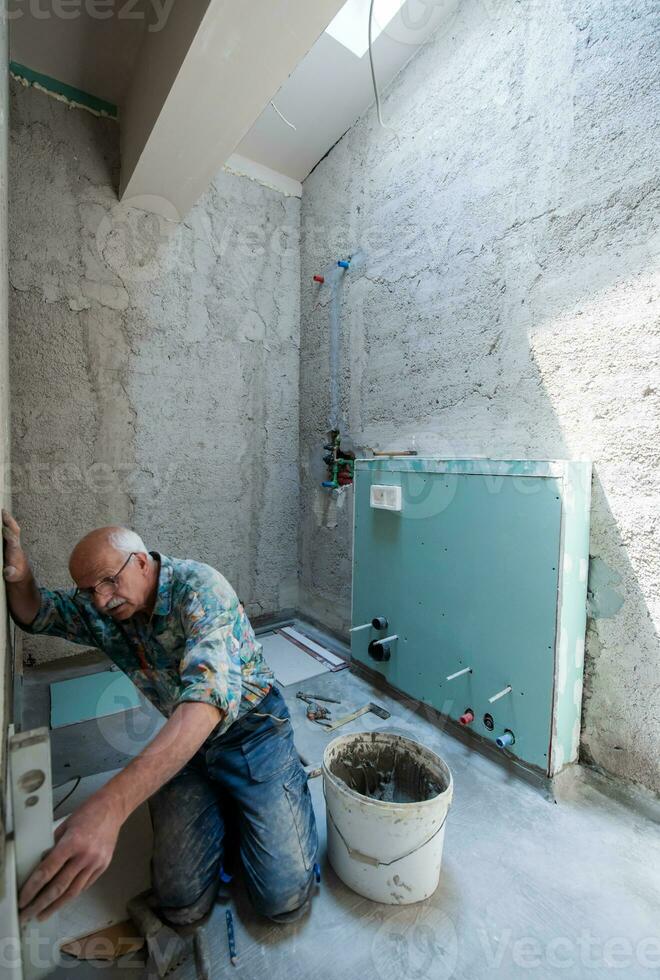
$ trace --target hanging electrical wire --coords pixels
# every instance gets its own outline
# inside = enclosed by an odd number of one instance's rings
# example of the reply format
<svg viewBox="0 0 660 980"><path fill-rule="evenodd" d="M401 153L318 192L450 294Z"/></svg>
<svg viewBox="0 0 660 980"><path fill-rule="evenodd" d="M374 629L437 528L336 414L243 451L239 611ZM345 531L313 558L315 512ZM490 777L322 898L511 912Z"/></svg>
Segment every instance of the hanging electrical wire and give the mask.
<svg viewBox="0 0 660 980"><path fill-rule="evenodd" d="M373 24L375 4L376 0L371 0L369 13L368 34L368 46L371 74L375 97L376 107L379 124L382 128L387 129L383 120L381 107L380 94L375 69L373 51Z"/></svg>
<svg viewBox="0 0 660 980"><path fill-rule="evenodd" d="M80 784L82 777L78 775L75 779L75 783L72 789L55 805L54 809L54 813L70 798L77 789Z"/></svg>
<svg viewBox="0 0 660 980"><path fill-rule="evenodd" d="M292 130L297 131L297 127L287 119L279 109L275 103L271 99L270 104L271 106L286 125L292 129Z"/></svg>

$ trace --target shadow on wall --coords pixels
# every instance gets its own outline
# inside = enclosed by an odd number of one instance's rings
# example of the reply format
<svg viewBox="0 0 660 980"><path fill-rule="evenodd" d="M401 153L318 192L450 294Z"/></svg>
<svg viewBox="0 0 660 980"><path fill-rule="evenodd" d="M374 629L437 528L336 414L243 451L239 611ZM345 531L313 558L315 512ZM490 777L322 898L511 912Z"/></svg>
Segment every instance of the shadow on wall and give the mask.
<svg viewBox="0 0 660 980"><path fill-rule="evenodd" d="M660 716L660 689L657 682L660 665L660 636L646 599L649 583L642 584L630 560L627 548L596 471L593 482L592 524L587 626L581 757L587 763L630 777L647 786L654 786L654 775L657 771L657 720ZM653 529L648 528L649 536L655 537ZM621 760L612 761L615 755L621 755Z"/></svg>
<svg viewBox="0 0 660 980"><path fill-rule="evenodd" d="M387 90L384 109L391 131L379 130L370 110L304 182L301 376L302 608L344 633L350 624L351 501L346 494L340 508L322 492L321 444L328 420L328 296L310 281L331 257L361 249L367 258L364 273L345 279L342 312L341 431L359 448L409 448L414 435L420 455L547 459L591 458L595 469L592 512L590 602L582 746L585 760L660 791L657 609L660 581L656 524L660 466L657 286L657 189L654 172L657 147L650 137L652 58L644 15L632 21L620 10L588 2L579 13L553 1L522 16L515 2L489 5L467 0L446 32L440 31Z"/></svg>
<svg viewBox="0 0 660 980"><path fill-rule="evenodd" d="M533 449L549 447L570 457L583 456L594 459L592 495L589 583L581 753L586 762L659 790L657 761L660 737L660 692L657 681L660 659L657 604L659 567L656 528L657 517L660 416L658 410L660 391L649 368L659 344L652 303L657 263L653 240L642 237L642 247L633 246L626 256L604 249L592 278L587 264L584 286L578 290L564 279L552 310L547 307L547 290L540 306L545 318L529 333L531 360L537 372L541 398L535 405L536 431L547 428L551 439L534 436ZM639 201L651 206L646 187L632 194L623 228L632 233ZM643 209L639 215L643 237L646 215ZM625 214L625 201L615 205ZM534 289L529 298L534 309Z"/></svg>
<svg viewBox="0 0 660 980"><path fill-rule="evenodd" d="M398 387L387 373L393 337L383 340L390 323L402 321L394 290L355 279L346 285L344 304L345 373L343 388L343 426L364 456L366 446L408 448L413 434L421 455L550 459L590 458L594 460L588 614L581 751L584 761L655 788L657 746L659 637L646 597L654 595L658 585L653 510L656 502L657 448L648 442L638 400L645 390L651 399L646 365L649 352L637 349L639 327L633 334L622 331L613 296L606 296L612 327L606 334L593 323L580 325L588 350L576 350L578 313L558 303L553 320L536 321L532 291L517 283L534 328L509 334L496 323L511 321L511 310L500 309L494 325L482 330L464 323L461 344L469 353L462 368L458 349L453 362L446 349L424 370L413 368L414 353L404 351L410 336L400 333L402 363ZM314 337L303 349L302 418L315 417L316 428L308 422L302 427L304 493L301 556L303 576L303 610L342 633L350 621L352 490L330 494L319 487L324 471L319 449L326 395L321 391ZM444 403L431 418L416 414L413 405L435 400L445 374L460 371L465 397ZM328 310L321 303L308 313L320 331ZM625 364L630 376L622 389L610 365ZM402 301L411 317L416 303L409 295ZM648 270L626 270L626 278L643 277ZM616 432L622 416L630 420L626 433ZM612 287L616 289L620 267L611 266ZM426 270L415 282L428 281L434 271ZM495 270L482 269L484 276L496 275ZM356 343L363 348L355 358Z"/></svg>

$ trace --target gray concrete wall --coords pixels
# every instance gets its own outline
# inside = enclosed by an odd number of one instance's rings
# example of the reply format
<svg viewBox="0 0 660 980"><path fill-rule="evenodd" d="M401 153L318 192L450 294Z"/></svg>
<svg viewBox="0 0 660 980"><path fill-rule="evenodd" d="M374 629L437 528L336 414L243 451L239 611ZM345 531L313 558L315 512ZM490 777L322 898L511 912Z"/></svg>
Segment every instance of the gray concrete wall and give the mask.
<svg viewBox="0 0 660 980"><path fill-rule="evenodd" d="M660 652L657 629L660 618L660 569L657 523L659 492L660 403L657 196L657 6L650 0L555 0L523 6L513 0L466 0L386 92L383 109L388 129L379 129L372 110L347 133L304 183L302 222L301 435L302 607L332 628L345 632L350 618L351 493L336 499L321 490L321 451L328 414L328 291L313 288L310 277L339 256L362 250L363 258L346 277L342 296L343 364L341 396L342 426L358 447L407 448L414 437L419 452L523 458L593 458L595 466L591 551L591 595L582 745L584 759L660 791Z"/></svg>
<svg viewBox="0 0 660 980"><path fill-rule="evenodd" d="M253 617L295 605L297 585L299 295L299 203L246 179L220 172L207 193L180 226L117 203L118 129L115 124L65 106L40 92L12 83L10 222L11 350L15 509L39 578L52 585L68 585L67 558L76 540L91 527L118 520L135 527L152 547L174 555L204 560L219 568L234 585ZM70 646L36 638L26 648L40 659L74 651Z"/></svg>
<svg viewBox="0 0 660 980"><path fill-rule="evenodd" d="M7 179L8 175L7 158L8 128L8 44L6 19L3 15L0 19L0 55L2 59L0 71L0 477L0 497L3 508L9 504L9 462L10 458L9 435L9 409L8 292L7 269L8 265L7 244ZM0 814L0 869L4 861L4 835L2 831L5 803L6 730L12 715L12 694L13 666L9 639L4 587L3 583L0 587L3 593L0 599Z"/></svg>

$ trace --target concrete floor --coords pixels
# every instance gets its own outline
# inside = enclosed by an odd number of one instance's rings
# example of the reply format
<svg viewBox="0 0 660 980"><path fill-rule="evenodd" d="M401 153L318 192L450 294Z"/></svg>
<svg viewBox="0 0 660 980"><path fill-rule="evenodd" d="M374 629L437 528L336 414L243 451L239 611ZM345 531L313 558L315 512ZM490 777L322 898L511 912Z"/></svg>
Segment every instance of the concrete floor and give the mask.
<svg viewBox="0 0 660 980"><path fill-rule="evenodd" d="M239 881L232 885L229 899L221 899L207 928L215 976L301 980L335 978L370 980L446 980L465 976L473 980L560 977L577 978L660 978L660 805L653 799L627 791L590 770L575 768L551 794L507 771L498 762L472 750L407 704L376 690L368 681L347 670L306 681L306 689L342 699L342 714L373 699L392 712L387 723L370 714L342 730L391 730L413 737L440 754L452 770L455 788L446 834L441 884L431 899L409 908L377 905L353 893L339 881L325 860L325 813L321 778L310 781L321 839L322 881L307 919L286 928L260 920L252 913ZM95 721L52 733L55 785L77 775L114 769L137 751L144 734L153 734L154 716L138 709L127 730L101 731ZM25 721L32 725L47 722L47 684L104 665L99 657L32 670L24 680ZM299 753L310 763L320 763L329 736L307 719L294 687L284 690L293 717ZM228 960L224 910L228 902L234 907L239 966L233 969ZM119 980L144 974L144 964L136 957L102 969L106 977ZM74 975L81 979L99 975L95 964L77 964ZM179 980L192 980L195 971L188 966L171 975ZM54 977L72 976L70 963L57 970Z"/></svg>

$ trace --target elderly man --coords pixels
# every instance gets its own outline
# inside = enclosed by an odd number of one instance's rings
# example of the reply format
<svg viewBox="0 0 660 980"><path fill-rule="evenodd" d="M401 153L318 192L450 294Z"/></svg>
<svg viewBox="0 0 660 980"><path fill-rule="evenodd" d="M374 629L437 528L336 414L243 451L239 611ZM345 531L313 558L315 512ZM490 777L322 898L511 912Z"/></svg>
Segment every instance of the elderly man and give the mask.
<svg viewBox="0 0 660 980"><path fill-rule="evenodd" d="M173 925L190 925L205 916L215 900L222 865L227 813L235 813L246 885L256 910L276 921L293 921L308 908L317 846L316 826L305 774L294 746L289 713L243 609L228 582L210 566L147 551L139 535L122 527L107 527L91 532L76 545L68 565L77 589L52 591L38 588L20 540L20 529L13 517L3 511L5 555L4 574L12 617L25 632L56 636L104 651L168 719L153 741L117 775L75 811L57 831L55 845L23 887L19 900L23 917L45 917L90 886L110 864L120 828L131 812L148 798L154 827L153 890L162 917Z"/></svg>

